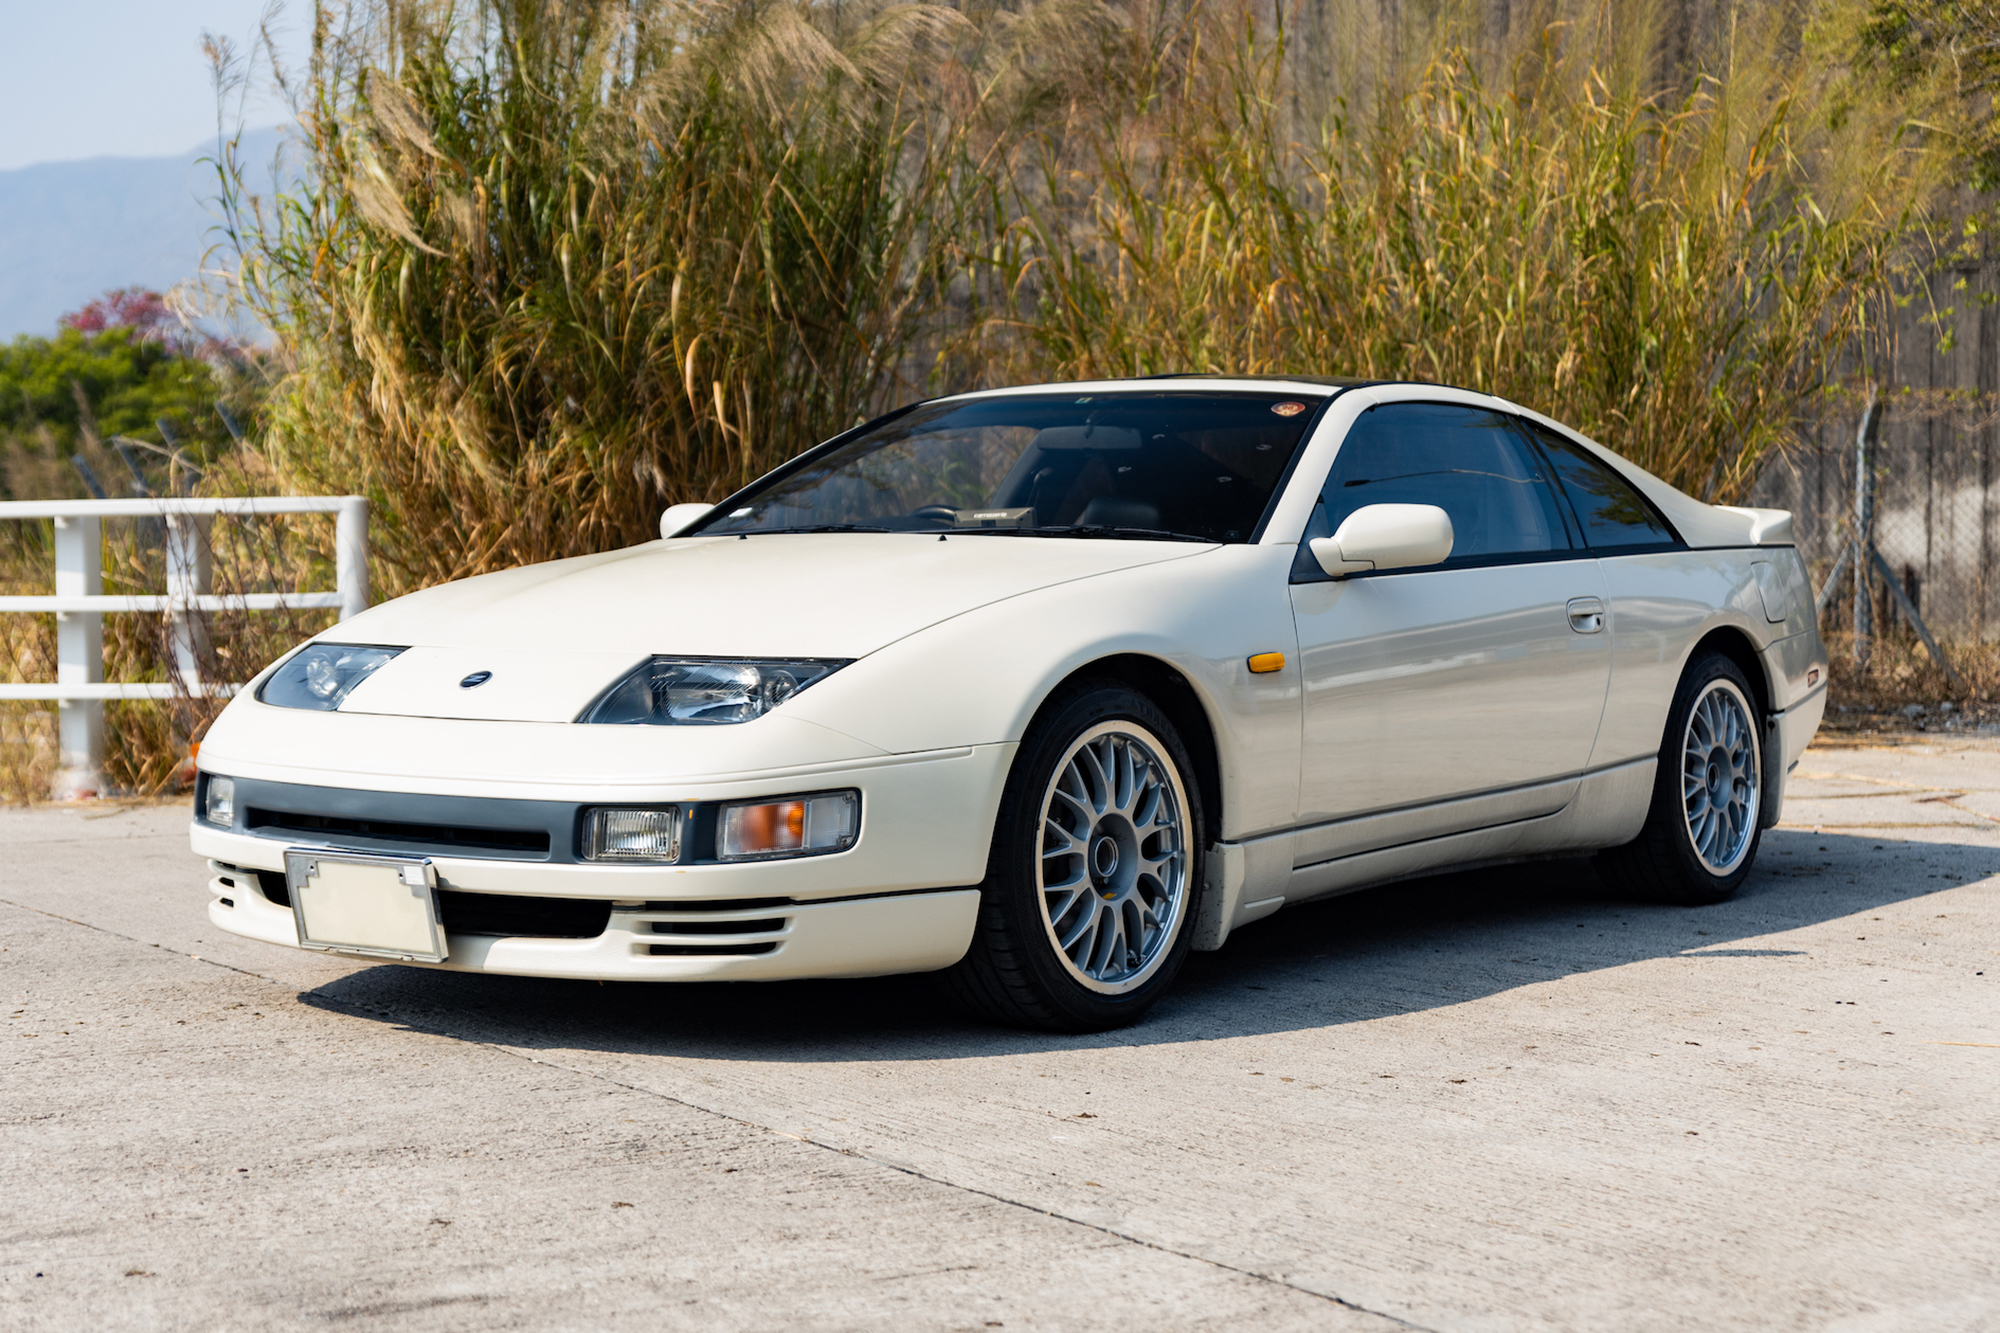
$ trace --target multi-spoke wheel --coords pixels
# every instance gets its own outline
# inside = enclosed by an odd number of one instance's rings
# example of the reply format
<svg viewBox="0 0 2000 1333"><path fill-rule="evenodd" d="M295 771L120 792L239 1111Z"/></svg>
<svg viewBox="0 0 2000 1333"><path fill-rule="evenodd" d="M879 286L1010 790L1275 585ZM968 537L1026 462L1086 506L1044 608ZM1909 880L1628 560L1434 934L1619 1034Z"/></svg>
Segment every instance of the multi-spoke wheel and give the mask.
<svg viewBox="0 0 2000 1333"><path fill-rule="evenodd" d="M1073 1031L1102 1029L1135 1020L1167 986L1186 955L1199 878L1201 812L1185 750L1171 723L1153 702L1119 684L1073 686L1048 704L1022 745L1002 803L974 946L946 978L956 994L980 1011L1000 1021Z"/></svg>
<svg viewBox="0 0 2000 1333"><path fill-rule="evenodd" d="M1695 852L1711 875L1726 876L1735 870L1752 847L1760 806L1760 755L1750 704L1736 684L1724 677L1712 680L1694 701L1685 727L1681 753L1681 779L1685 825Z"/></svg>
<svg viewBox="0 0 2000 1333"><path fill-rule="evenodd" d="M1752 690L1740 667L1719 653L1706 653L1691 663L1676 694L1656 775L1653 800L1645 826L1636 840L1599 857L1605 874L1616 885L1661 900L1689 903L1718 902L1731 896L1747 876L1760 840L1763 786L1762 733Z"/></svg>
<svg viewBox="0 0 2000 1333"><path fill-rule="evenodd" d="M1185 799L1178 774L1161 756L1162 741L1134 722L1099 723L1074 741L1048 785L1041 811L1043 842L1038 868L1044 921L1050 940L1073 976L1091 990L1114 995L1143 984L1166 958L1169 944L1176 938L1187 900L1189 854L1183 814Z"/></svg>

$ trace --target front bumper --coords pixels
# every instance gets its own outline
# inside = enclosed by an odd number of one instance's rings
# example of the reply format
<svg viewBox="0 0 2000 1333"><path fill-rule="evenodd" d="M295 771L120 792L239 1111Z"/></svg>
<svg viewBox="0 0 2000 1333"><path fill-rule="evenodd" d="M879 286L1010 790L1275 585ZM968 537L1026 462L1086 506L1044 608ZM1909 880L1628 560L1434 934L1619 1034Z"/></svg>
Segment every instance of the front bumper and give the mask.
<svg viewBox="0 0 2000 1333"><path fill-rule="evenodd" d="M649 792L620 791L626 802L690 802L845 787L861 790L862 827L854 847L836 854L731 864L620 865L453 854L452 849L412 846L401 850L431 860L442 893L596 902L609 916L602 932L585 939L483 931L454 932L447 911L448 968L521 975L610 980L754 980L858 976L933 970L954 964L970 944L978 902L975 885L984 877L993 821L1015 746L993 745L816 767L808 777L792 772L676 782ZM298 948L297 929L280 880L260 882L257 871L282 873L288 847L340 847L339 839L223 829L196 818L190 825L190 847L211 863L209 919L223 931ZM347 779L348 790L398 790L395 778ZM518 796L547 800L575 794L558 785L539 784Z"/></svg>
<svg viewBox="0 0 2000 1333"><path fill-rule="evenodd" d="M969 946L979 902L978 890L969 888L810 903L693 911L655 903L614 904L602 934L585 939L447 933L447 959L441 964L406 964L464 971L558 978L647 981L737 981L856 977L936 970L956 963ZM300 947L293 911L263 895L252 872L213 860L209 919L224 931L278 945ZM731 950L744 952L664 953L658 950ZM733 925L745 927L740 933L718 933Z"/></svg>

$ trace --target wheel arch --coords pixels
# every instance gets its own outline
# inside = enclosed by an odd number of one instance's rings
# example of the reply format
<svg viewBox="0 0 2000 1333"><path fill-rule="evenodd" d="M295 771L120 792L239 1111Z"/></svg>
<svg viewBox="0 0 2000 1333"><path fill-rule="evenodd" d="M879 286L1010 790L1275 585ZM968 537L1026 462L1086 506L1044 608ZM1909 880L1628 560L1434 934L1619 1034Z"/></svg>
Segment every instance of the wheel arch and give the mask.
<svg viewBox="0 0 2000 1333"><path fill-rule="evenodd" d="M1764 801L1759 816L1760 826L1773 827L1781 816L1787 774L1784 753L1773 712L1776 694L1769 665L1750 637L1740 628L1725 624L1711 629L1694 646L1687 659L1689 665L1705 650L1713 650L1728 658L1742 670L1752 689L1761 746Z"/></svg>
<svg viewBox="0 0 2000 1333"><path fill-rule="evenodd" d="M1773 706L1774 692L1769 670L1762 653L1748 635L1739 627L1727 623L1710 629L1693 646L1683 667L1683 674L1704 650L1715 651L1728 658L1743 670L1755 693L1753 701L1758 710L1760 722L1768 717Z"/></svg>
<svg viewBox="0 0 2000 1333"><path fill-rule="evenodd" d="M1038 721L1067 685L1086 679L1114 680L1145 696L1165 713L1188 750L1202 807L1204 839L1211 842L1223 825L1223 790L1214 723L1207 706L1188 677L1170 662L1149 655L1127 652L1090 660L1054 683L1037 706L1033 719Z"/></svg>

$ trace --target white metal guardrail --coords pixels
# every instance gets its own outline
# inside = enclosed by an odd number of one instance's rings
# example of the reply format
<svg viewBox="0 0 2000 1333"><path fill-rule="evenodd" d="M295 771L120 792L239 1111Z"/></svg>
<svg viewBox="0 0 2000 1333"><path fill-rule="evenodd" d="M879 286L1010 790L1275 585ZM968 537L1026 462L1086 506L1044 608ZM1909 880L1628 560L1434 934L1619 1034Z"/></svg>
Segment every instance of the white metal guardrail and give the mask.
<svg viewBox="0 0 2000 1333"><path fill-rule="evenodd" d="M54 700L60 704L61 771L55 784L58 798L101 790L104 752L103 704L107 700L233 695L242 684L204 681L200 667L205 632L201 614L218 610L337 609L343 621L368 607L367 500L358 496L321 497L144 498L41 502L0 502L0 520L55 520L55 594L0 597L0 612L57 614L59 675L56 684L0 684L0 700ZM277 593L219 596L211 593L210 530L215 515L247 516L326 512L336 516L336 591L329 593ZM164 595L103 595L100 520L109 517L166 519L167 589ZM167 617L172 679L165 682L104 682L101 620L105 613L163 612Z"/></svg>

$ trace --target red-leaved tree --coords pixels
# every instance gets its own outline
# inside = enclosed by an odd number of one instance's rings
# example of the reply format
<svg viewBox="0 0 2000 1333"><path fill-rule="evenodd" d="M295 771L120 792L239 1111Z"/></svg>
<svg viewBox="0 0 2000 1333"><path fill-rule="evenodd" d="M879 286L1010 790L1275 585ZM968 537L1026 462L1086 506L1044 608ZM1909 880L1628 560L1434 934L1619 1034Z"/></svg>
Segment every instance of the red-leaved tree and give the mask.
<svg viewBox="0 0 2000 1333"><path fill-rule="evenodd" d="M60 318L59 326L89 335L120 328L130 329L138 340L177 343L185 338L183 326L166 304L160 292L134 286L110 290L81 308Z"/></svg>

